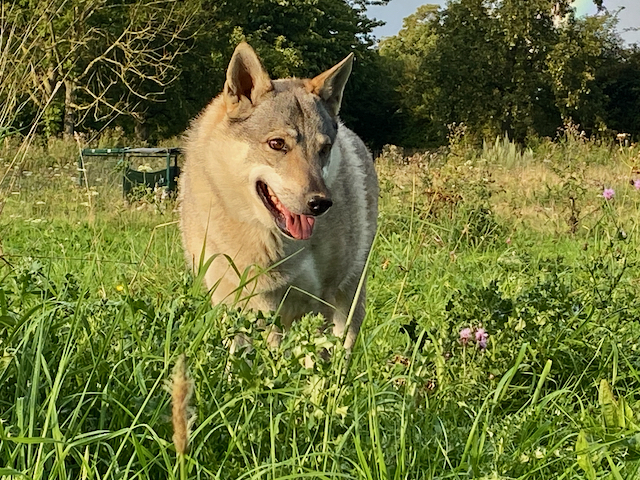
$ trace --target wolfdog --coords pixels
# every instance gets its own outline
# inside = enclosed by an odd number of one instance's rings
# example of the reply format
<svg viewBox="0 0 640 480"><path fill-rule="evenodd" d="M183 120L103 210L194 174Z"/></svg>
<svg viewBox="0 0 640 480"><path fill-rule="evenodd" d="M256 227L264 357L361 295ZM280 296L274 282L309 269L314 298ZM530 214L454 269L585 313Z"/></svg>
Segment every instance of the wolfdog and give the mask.
<svg viewBox="0 0 640 480"><path fill-rule="evenodd" d="M292 78L271 80L254 50L244 42L236 47L228 67L223 92L213 100L193 122L185 136L185 164L180 178L181 228L187 261L193 269L208 267L204 277L214 303L241 304L256 310L277 311L285 329L306 313L321 313L337 336L344 337L347 350L352 348L365 314L365 287L358 288L376 231L378 184L372 156L360 138L342 124L338 117L345 85L352 69L353 54L313 79ZM276 344L279 340L279 334L269 340Z"/></svg>

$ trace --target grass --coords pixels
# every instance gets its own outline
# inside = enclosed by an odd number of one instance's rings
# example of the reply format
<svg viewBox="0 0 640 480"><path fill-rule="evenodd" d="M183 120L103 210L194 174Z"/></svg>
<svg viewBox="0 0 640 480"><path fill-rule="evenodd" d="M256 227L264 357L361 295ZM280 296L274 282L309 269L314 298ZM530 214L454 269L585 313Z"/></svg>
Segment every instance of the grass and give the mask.
<svg viewBox="0 0 640 480"><path fill-rule="evenodd" d="M381 185L380 227L369 266L367 318L355 349L347 363L336 338L318 331L322 319L307 317L294 326L277 350L267 347L264 324L278 319L211 305L199 282L185 272L174 204L151 195L127 205L116 187L75 185L77 146L58 141L33 144L23 162L10 171L3 185L4 204L0 224L3 258L0 277L0 478L105 479L209 478L506 479L638 478L640 474L640 330L639 217L640 193L628 181L639 177L640 149L598 144L569 135L559 142L534 141L524 150L503 138L477 149L458 141L447 151L405 157L396 149L386 150L377 162ZM186 455L173 445L170 381L193 382L193 422ZM254 350L232 357L223 345L239 331L253 338ZM459 341L464 327L488 332L487 349ZM16 148L7 141L0 155L9 169ZM189 375L178 376L174 367L184 353ZM615 197L607 202L600 196L604 187L615 188ZM318 353L329 346L335 353L327 362ZM316 360L313 368L304 367L307 356Z"/></svg>

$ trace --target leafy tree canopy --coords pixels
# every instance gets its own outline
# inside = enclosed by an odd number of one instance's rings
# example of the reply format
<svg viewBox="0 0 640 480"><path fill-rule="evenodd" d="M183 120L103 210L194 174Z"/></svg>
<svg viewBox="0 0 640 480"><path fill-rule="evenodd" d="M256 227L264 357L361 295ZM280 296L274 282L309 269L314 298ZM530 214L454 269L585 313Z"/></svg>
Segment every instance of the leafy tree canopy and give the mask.
<svg viewBox="0 0 640 480"><path fill-rule="evenodd" d="M596 74L607 66L620 50L621 41L615 32L615 18L605 13L590 17L577 18L569 0L451 0L442 10L433 5L424 5L405 20L404 27L398 35L382 42L380 48L381 55L397 63L403 75L400 83L401 105L409 120L401 141L410 145L419 146L444 142L449 124L463 123L478 137L498 135L504 132L522 141L529 133L552 136L563 122L572 121L592 130L604 127L607 99Z"/></svg>
<svg viewBox="0 0 640 480"><path fill-rule="evenodd" d="M222 88L226 67L234 48L242 40L247 41L258 51L272 77L316 75L354 51L358 59L342 113L345 121L375 144L381 143L376 122L388 122L394 90L379 79L377 55L371 31L378 23L365 15L367 5L387 3L383 0L52 0L46 2L16 0L3 15L1 25L10 24L15 31L10 44L4 44L2 53L15 54L28 49L29 55L13 55L17 75L8 80L15 88L3 88L0 94L13 99L12 108L21 107L15 117L2 121L27 124L35 121L49 133L55 134L63 130L70 136L75 129L100 128L106 124L120 125L141 135L159 138L181 133L189 122ZM383 91L379 102L367 101L377 90Z"/></svg>
<svg viewBox="0 0 640 480"><path fill-rule="evenodd" d="M345 95L341 118L374 148L390 143L421 147L446 143L449 125L462 123L478 138L506 134L523 141L529 133L553 136L561 124L572 121L591 133L612 129L640 134L637 113L640 100L638 51L624 48L615 30L616 19L597 1L600 11L596 16L577 18L571 0L449 0L444 8L426 3L406 19L400 33L377 44L371 33L378 22L367 17L366 8L389 0L116 0L14 0L0 8L0 70L1 132L34 125L51 135L118 125L152 141L180 134L196 114L222 89L227 64L238 41L248 41L258 52L272 77L317 75L354 51L357 61Z"/></svg>

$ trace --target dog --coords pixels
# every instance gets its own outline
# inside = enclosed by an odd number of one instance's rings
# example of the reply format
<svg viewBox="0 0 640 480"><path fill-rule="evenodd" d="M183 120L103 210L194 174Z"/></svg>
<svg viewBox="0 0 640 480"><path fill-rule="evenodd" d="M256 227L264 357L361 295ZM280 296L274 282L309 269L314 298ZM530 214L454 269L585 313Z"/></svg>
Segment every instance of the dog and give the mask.
<svg viewBox="0 0 640 480"><path fill-rule="evenodd" d="M205 267L204 280L212 295L212 302L246 306L263 312L276 311L285 329L306 313L322 314L337 336L344 338L344 346L349 350L353 347L365 314L365 282L361 281L377 228L378 182L371 154L361 139L341 123L338 116L345 85L352 70L353 54L313 79L270 79L255 51L245 42L236 48L230 61L223 90L192 123L184 138L185 163L180 178L180 224L187 263L195 270Z"/></svg>

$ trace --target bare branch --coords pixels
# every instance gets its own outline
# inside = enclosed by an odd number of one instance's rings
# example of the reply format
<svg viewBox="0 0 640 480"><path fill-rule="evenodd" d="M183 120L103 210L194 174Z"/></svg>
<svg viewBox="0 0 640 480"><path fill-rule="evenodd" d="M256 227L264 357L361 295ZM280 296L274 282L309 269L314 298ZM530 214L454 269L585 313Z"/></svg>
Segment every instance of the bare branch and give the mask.
<svg viewBox="0 0 640 480"><path fill-rule="evenodd" d="M143 102L159 101L168 85L175 81L180 72L176 68L176 60L188 50L187 42L192 36L193 12L188 12L184 2L173 0L139 0L131 4L100 0L87 1L73 0L48 0L33 7L21 7L17 2L12 5L12 16L18 19L30 14L37 25L23 25L12 34L12 47L7 50L4 46L5 29L0 36L0 75L6 70L6 65L17 65L18 61L12 59L9 50L17 48L20 53L21 83L14 80L15 96L22 95L31 98L36 105L48 105L51 92L60 90L60 82L64 82L66 89L73 89L65 98L65 110L76 112L75 124L81 124L91 113L95 119L105 119L118 115L133 115ZM13 45L19 34L21 41ZM3 12L2 25L7 23ZM0 89L0 99L4 92Z"/></svg>

